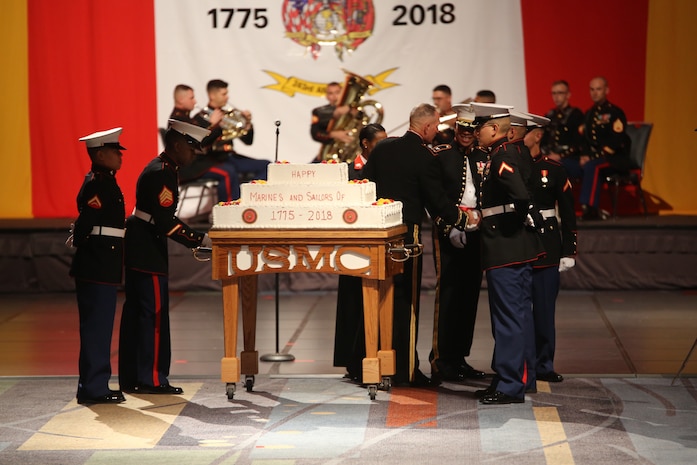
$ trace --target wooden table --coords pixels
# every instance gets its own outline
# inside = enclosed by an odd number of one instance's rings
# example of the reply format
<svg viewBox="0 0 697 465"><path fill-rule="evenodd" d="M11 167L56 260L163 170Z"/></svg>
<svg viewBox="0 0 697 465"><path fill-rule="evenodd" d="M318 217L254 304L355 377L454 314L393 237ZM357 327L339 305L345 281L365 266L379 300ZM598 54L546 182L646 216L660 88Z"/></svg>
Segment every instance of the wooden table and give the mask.
<svg viewBox="0 0 697 465"><path fill-rule="evenodd" d="M331 273L362 277L366 354L362 364L363 380L368 386L370 398L374 400L379 382L390 387L390 376L396 374L395 352L392 347L393 289L392 276L403 271L405 225L400 225L386 229L354 230L297 230L293 229L275 230L252 229L230 230L211 230L209 234L212 240L212 278L222 282L224 321L224 356L221 361L221 380L227 384L228 399L233 398L241 373L245 373L245 387L251 392L254 382L254 375L258 373L258 353L255 349L257 298L257 278L259 274L297 272ZM242 304L243 350L237 359L238 310Z"/></svg>

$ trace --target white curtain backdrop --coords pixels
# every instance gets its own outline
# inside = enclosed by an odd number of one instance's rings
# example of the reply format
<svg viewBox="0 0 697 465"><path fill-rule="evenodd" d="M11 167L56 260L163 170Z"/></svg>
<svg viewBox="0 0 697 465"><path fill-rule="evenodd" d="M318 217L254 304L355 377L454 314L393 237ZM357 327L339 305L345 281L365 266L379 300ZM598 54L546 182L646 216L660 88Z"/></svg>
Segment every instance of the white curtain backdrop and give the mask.
<svg viewBox="0 0 697 465"><path fill-rule="evenodd" d="M378 80L378 85L370 97L381 102L385 110L383 124L390 135L400 135L405 131L410 110L419 103L430 102L433 86L447 83L453 90L453 104L472 96L480 89L492 89L496 94L498 103L509 104L525 111L527 106L520 4L515 0L453 0L447 1L373 0L155 0L157 69L158 122L163 128L173 107L173 88L180 83L192 85L200 108L207 104L206 82L217 77L229 83L230 105L252 111L256 139L251 147L235 142L237 152L256 158L275 159L276 120L281 121L278 159L298 163L308 162L318 153L319 145L311 139L309 130L312 108L326 104L322 86L331 81L344 82L342 69ZM365 39L353 50L344 52L340 59L333 45L319 46L314 55L309 47L287 38L287 28L309 31L309 41L315 40L320 35L309 30L310 16L320 28L336 18L321 16L321 10L337 12L340 4L346 17L358 18L357 6L363 5L363 11L374 14L373 28L360 30L356 36ZM308 23L304 30L298 25Z"/></svg>

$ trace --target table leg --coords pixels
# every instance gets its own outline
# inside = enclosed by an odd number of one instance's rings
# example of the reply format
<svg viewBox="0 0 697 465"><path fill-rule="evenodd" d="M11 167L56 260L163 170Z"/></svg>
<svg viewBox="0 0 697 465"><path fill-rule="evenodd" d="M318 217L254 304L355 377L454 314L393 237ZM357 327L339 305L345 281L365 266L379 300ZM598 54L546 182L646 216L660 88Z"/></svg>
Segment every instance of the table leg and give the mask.
<svg viewBox="0 0 697 465"><path fill-rule="evenodd" d="M382 376L390 376L396 374L396 352L392 348L393 326L393 314L394 296L393 279L390 277L386 279L379 281L379 308L380 349L378 352L378 357L380 361L381 373Z"/></svg>
<svg viewBox="0 0 697 465"><path fill-rule="evenodd" d="M243 341L244 349L241 353L241 372L247 375L254 375L259 373L259 357L258 353L255 349L255 342L257 311L257 299L258 279L258 275L248 275L240 278L242 301L242 311Z"/></svg>
<svg viewBox="0 0 697 465"><path fill-rule="evenodd" d="M366 357L362 361L363 381L366 384L378 384L381 380L381 371L380 362L378 358L378 333L379 329L378 308L379 291L378 290L378 280L363 278L362 283L364 310L364 325L366 349Z"/></svg>
<svg viewBox="0 0 697 465"><path fill-rule="evenodd" d="M236 356L237 344L238 322L239 288L239 283L238 278L222 279L223 309L224 339L224 356L221 361L221 380L226 383L234 383L240 381L240 369L239 360Z"/></svg>

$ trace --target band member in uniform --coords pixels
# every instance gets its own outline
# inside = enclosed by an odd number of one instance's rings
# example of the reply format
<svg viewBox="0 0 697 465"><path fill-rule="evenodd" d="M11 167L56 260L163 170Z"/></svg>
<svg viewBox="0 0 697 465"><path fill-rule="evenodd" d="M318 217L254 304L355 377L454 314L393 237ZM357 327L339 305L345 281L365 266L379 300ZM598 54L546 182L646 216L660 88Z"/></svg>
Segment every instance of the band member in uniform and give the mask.
<svg viewBox="0 0 697 465"><path fill-rule="evenodd" d="M213 79L207 83L207 91L209 100L206 108L193 117L200 127L211 129L211 138L215 138L206 156L215 163L199 177L218 180L218 197L220 201L238 199L240 194L239 187L241 176L253 179L265 180L267 176L267 167L270 161L251 158L238 153L234 147L234 140L225 138L224 131L228 117L224 116L218 123L214 124L217 114L216 110L226 114L231 110L228 105L229 94L228 89L228 83L219 79ZM254 130L251 113L247 110L241 110L237 116L245 121L243 130L247 132L237 138L246 145L252 145L254 137ZM208 145L206 140L202 145ZM237 120L232 124L238 124Z"/></svg>
<svg viewBox="0 0 697 465"><path fill-rule="evenodd" d="M138 179L136 189L136 208L127 220L127 231L125 237L125 291L126 297L121 320L119 350L119 380L122 391L152 394L181 394L183 389L169 385L168 379L171 357L169 317L168 268L168 238L188 247L210 246L211 242L207 234L192 229L175 216L178 200L178 168L192 162L195 155L195 150L209 131L194 125L170 119L170 126L165 135L165 150L145 167Z"/></svg>
<svg viewBox="0 0 697 465"><path fill-rule="evenodd" d="M85 142L92 165L91 170L86 176L77 197L78 216L67 244L77 248L69 274L74 277L79 314L79 325L80 343L77 401L81 404L108 403L119 403L125 400L123 393L109 388L111 373L111 345L117 298L117 286L121 284L123 271L123 245L125 212L124 199L115 177L122 164L122 147L119 143L121 127L94 133L78 139Z"/></svg>
<svg viewBox="0 0 697 465"><path fill-rule="evenodd" d="M559 80L552 83L551 92L555 108L551 109L545 116L551 121L546 127L541 143L541 151L551 159L561 162L567 169L569 175L574 178L582 178L582 173L578 168L578 159L583 141L580 129L584 122L584 114L580 109L570 105L571 92L567 81ZM570 172L568 168L576 166L576 172ZM575 159L575 163L568 162Z"/></svg>
<svg viewBox="0 0 697 465"><path fill-rule="evenodd" d="M363 311L362 278L353 276L339 275L334 350L334 366L347 368L347 378L362 383L362 361L365 356L365 340ZM376 144L387 137L384 127L374 122L363 127L359 134L359 140L362 151L353 162L348 163L349 180L362 179L363 168Z"/></svg>
<svg viewBox="0 0 697 465"><path fill-rule="evenodd" d="M313 109L311 123L310 131L312 139L324 145L333 143L336 140L346 144L353 142L353 136L348 132L344 130L333 130L329 131L328 127L331 121L340 117L349 112L350 109L348 105L339 106L340 101L342 94L342 86L337 82L330 82L326 87L325 95L328 102L327 104ZM320 148L319 154L312 161L317 162L323 161L319 158L322 151Z"/></svg>
<svg viewBox="0 0 697 465"><path fill-rule="evenodd" d="M468 378L480 379L485 377L485 373L474 368L465 361L471 350L482 278L480 254L480 235L477 221L470 222L463 232L452 239L440 235L437 228L433 228L433 241L434 259L437 279L434 309L433 346L430 356L432 376L447 381L461 381ZM475 116L469 104L455 104L452 109L458 113L453 144L443 144L433 148L441 168L443 185L451 203L472 211L476 218L482 217L477 209L481 177L488 158L488 153L476 144L473 121Z"/></svg>
<svg viewBox="0 0 697 465"><path fill-rule="evenodd" d="M599 212L600 194L603 177L612 173L628 171L633 166L629 157L630 142L625 130L627 121L623 110L608 101L607 96L609 89L606 79L602 77L595 77L590 82L590 95L595 105L586 112L582 132L584 136L584 150L579 160L579 164L583 171L583 176L579 200L583 213L583 219L589 220L600 218Z"/></svg>
<svg viewBox="0 0 697 465"><path fill-rule="evenodd" d="M403 222L409 227L404 241L406 246L421 244L420 226L424 216L424 208L428 210L445 235L464 229L471 213L462 211L448 199L444 191L437 161L426 145L432 142L438 129L439 117L437 110L431 104L421 104L412 110L409 121L409 130L400 138L389 138L379 143L372 152L364 168L365 178L375 182L378 197L397 200L403 202ZM422 264L420 256L414 256L404 262L404 272L394 276L394 299L393 346L396 352L396 372L393 384L421 387L433 385L433 381L420 371L416 345L418 334L418 323Z"/></svg>
<svg viewBox="0 0 697 465"><path fill-rule="evenodd" d="M482 267L486 273L493 333L495 342L492 367L496 375L489 388L477 392L481 403L488 404L523 403L526 386L526 369L525 365L526 331L532 317L532 264L543 252L542 245L535 229L540 227L542 220L538 212L531 208L531 199L520 172L521 157L517 146L509 143L506 137L510 127L510 107L493 104L471 103L477 117L477 136L480 144L490 149L490 161L485 169L482 182L480 204L482 215L481 229L482 251Z"/></svg>
<svg viewBox="0 0 697 465"><path fill-rule="evenodd" d="M174 107L169 118L191 124L198 124L196 120L192 117L192 113L196 107L196 101L193 88L185 84L178 84L174 90ZM208 117L209 129L215 128L222 119L225 114L218 107L212 111Z"/></svg>
<svg viewBox="0 0 697 465"><path fill-rule="evenodd" d="M455 133L455 121L457 114L452 105L452 92L449 86L443 84L435 87L432 93L432 100L441 117L442 122L439 126L439 130L434 139L434 143L439 144L448 144L453 141Z"/></svg>
<svg viewBox="0 0 697 465"><path fill-rule="evenodd" d="M525 142L534 161L531 181L535 203L544 219L545 233L541 235L546 255L533 264L533 292L532 296L535 333L533 352L535 355L531 362L536 379L549 382L561 382L564 378L554 370L554 358L556 341L555 322L556 300L559 292L560 282L559 272L567 270L575 265L576 246L577 239L575 209L571 183L563 166L557 161L541 153L540 144L543 137L544 127L550 122L548 118L530 114L532 120L528 122L528 132L525 137ZM557 208L561 220L559 224L556 214Z"/></svg>
<svg viewBox="0 0 697 465"><path fill-rule="evenodd" d="M215 109L208 116L208 129L218 129L216 133L205 138L201 144L201 150L197 150L197 155L193 162L179 170L179 182L183 184L199 178L218 180L217 191L217 199L221 201L232 200L235 190L232 186L239 177L235 166L230 163L216 159L216 157L208 153L211 145L220 133L218 125L225 114L219 109ZM192 115L197 103L194 94L193 88L185 84L180 84L175 87L174 94L174 107L169 118L195 125L204 124L203 120L196 120Z"/></svg>

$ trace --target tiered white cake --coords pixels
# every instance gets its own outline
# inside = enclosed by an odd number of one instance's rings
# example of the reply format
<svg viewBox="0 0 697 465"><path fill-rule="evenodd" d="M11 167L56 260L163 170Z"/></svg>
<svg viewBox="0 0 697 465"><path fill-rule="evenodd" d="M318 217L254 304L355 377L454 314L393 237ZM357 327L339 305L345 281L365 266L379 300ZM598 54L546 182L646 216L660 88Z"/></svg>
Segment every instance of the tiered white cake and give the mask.
<svg viewBox="0 0 697 465"><path fill-rule="evenodd" d="M375 183L367 181L349 181L347 163L292 164L286 163L273 163L268 166L268 181L253 181L241 185L241 195L240 200L217 204L213 209L213 230L238 229L382 229L402 224L402 202L383 199L377 201Z"/></svg>

